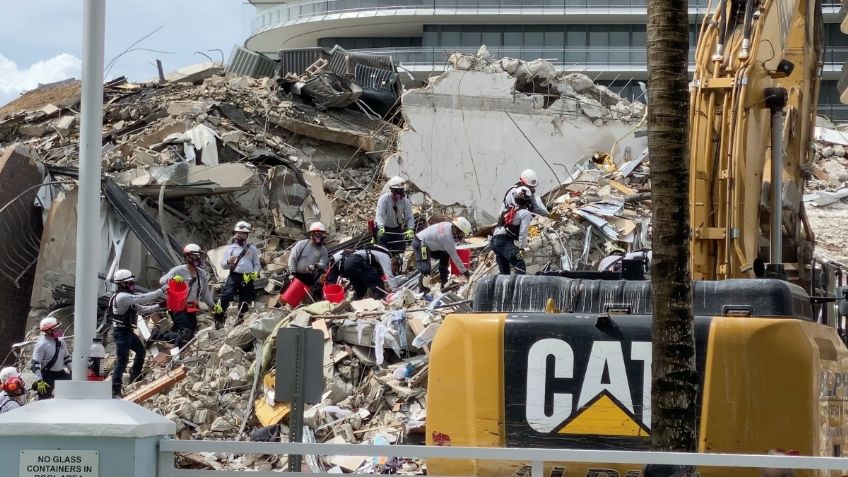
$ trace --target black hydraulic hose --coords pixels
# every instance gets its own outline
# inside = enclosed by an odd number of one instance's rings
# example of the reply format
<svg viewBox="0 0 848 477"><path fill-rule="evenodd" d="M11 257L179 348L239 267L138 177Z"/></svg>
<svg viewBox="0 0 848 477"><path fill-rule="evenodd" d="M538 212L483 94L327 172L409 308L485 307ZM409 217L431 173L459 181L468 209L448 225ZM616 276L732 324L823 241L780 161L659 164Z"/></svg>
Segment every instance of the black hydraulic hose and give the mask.
<svg viewBox="0 0 848 477"><path fill-rule="evenodd" d="M755 0L747 0L746 5L745 14L743 24L743 39L749 42L751 37L752 27L752 20Z"/></svg>

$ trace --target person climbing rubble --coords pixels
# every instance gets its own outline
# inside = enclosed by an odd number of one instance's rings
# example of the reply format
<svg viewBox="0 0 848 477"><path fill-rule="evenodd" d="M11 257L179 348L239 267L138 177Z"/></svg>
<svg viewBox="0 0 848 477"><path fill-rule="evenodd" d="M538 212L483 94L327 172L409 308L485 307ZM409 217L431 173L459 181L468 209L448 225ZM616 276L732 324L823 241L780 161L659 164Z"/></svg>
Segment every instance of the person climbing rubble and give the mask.
<svg viewBox="0 0 848 477"><path fill-rule="evenodd" d="M537 173L530 169L525 169L521 174L518 182L509 188L504 196L501 208L499 214L501 215L506 212L508 208L514 206L514 196L515 190L521 187L525 187L529 189L533 195L531 206L528 210L534 214L549 217L550 213L542 202L540 196L535 194L539 183Z"/></svg>
<svg viewBox="0 0 848 477"><path fill-rule="evenodd" d="M57 335L59 331L59 324L56 318L49 316L41 320L39 328L42 333L35 345L30 368L35 375L35 381L31 388L36 391L38 400L49 399L53 397L53 392L56 380L69 380L71 375L66 368L71 365L71 356L63 339Z"/></svg>
<svg viewBox="0 0 848 477"><path fill-rule="evenodd" d="M197 331L197 312L200 311L199 304L202 300L215 314L223 312L221 305L214 302L209 284L209 275L203 268L205 255L200 246L193 244L187 244L183 250L185 264L179 265L171 269L167 274L160 278L160 285L167 285L172 278L175 283L188 283L188 291L184 309L179 311L169 310L173 325L171 331L162 331L157 328L152 331L148 343L159 341L173 343L179 348L192 339Z"/></svg>
<svg viewBox="0 0 848 477"><path fill-rule="evenodd" d="M165 299L165 287L143 294L134 294L136 276L132 272L121 268L115 272L111 280L117 287L115 294L111 297L107 311L113 327L113 335L116 347L116 355L115 366L112 373L112 397L120 399L122 395L122 385L123 375L129 360L130 350L134 353L133 365L130 372L129 383L131 384L140 378L146 354L145 346L134 331L139 314L147 314L159 310L159 302Z"/></svg>
<svg viewBox="0 0 848 477"><path fill-rule="evenodd" d="M491 247L496 259L500 274L508 276L511 272L511 267L515 269L515 273L521 275L526 274L526 264L524 260L524 254L527 249L528 232L532 219L532 215L529 210L533 203L533 192L527 187L519 187L514 189L512 201L514 205L509 206L500 216L491 241ZM519 241L516 247L515 240Z"/></svg>
<svg viewBox="0 0 848 477"><path fill-rule="evenodd" d="M384 247L394 254L403 253L406 249L408 241L413 239L415 221L411 202L406 195L406 181L398 175L390 179L387 184L389 190L379 197L376 207L375 221L377 228L377 237L380 245Z"/></svg>
<svg viewBox="0 0 848 477"><path fill-rule="evenodd" d="M239 298L238 321L240 323L254 300L256 294L253 282L259 278L261 269L260 256L257 247L247 241L249 235L251 231L251 225L245 221L239 221L234 228L234 238L224 254L220 264L222 268L229 269L229 274L223 287L219 302L222 311L214 313L215 329L222 329L226 318L226 311L237 294Z"/></svg>
<svg viewBox="0 0 848 477"><path fill-rule="evenodd" d="M452 260L460 273L469 278L471 272L465 267L456 250L456 244L472 232L472 227L469 221L463 217L458 217L449 222L443 222L431 225L413 236L413 249L417 263L417 267L421 275L420 286L425 293L430 290L424 284L424 277L429 276L432 270L430 259L438 260L440 282L443 286L447 282L449 275L449 261Z"/></svg>
<svg viewBox="0 0 848 477"><path fill-rule="evenodd" d="M326 228L322 222L313 222L309 228L309 238L301 240L295 243L289 255L288 264L290 279L296 278L310 287L315 287L321 275L326 268L328 263L328 251L324 244L326 237Z"/></svg>
<svg viewBox="0 0 848 477"><path fill-rule="evenodd" d="M25 404L26 394L26 389L25 384L16 367L5 367L0 372L0 414L7 412L20 407Z"/></svg>
<svg viewBox="0 0 848 477"><path fill-rule="evenodd" d="M354 299L359 300L365 298L366 294L370 289L372 299L384 299L388 291L393 291L398 287L396 275L401 260L400 256L394 256L389 249L379 246L367 246L358 250L342 250L333 255L330 260L330 268L327 278L327 283L337 283L339 276L349 280L355 292Z"/></svg>

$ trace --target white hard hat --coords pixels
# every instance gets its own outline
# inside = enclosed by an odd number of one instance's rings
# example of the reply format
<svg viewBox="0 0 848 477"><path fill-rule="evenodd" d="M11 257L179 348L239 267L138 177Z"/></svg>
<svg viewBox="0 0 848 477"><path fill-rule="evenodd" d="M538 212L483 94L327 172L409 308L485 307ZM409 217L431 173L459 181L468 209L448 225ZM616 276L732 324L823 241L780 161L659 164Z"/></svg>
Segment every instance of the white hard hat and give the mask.
<svg viewBox="0 0 848 477"><path fill-rule="evenodd" d="M132 272L128 270L124 269L118 269L113 275L111 281L116 284L128 281L134 281L136 278Z"/></svg>
<svg viewBox="0 0 848 477"><path fill-rule="evenodd" d="M235 225L234 230L234 232L239 232L250 233L251 231L251 224L245 221L240 221Z"/></svg>
<svg viewBox="0 0 848 477"><path fill-rule="evenodd" d="M192 243L193 244L187 244L183 249L183 253L184 255L193 254L201 254L202 250L200 246Z"/></svg>
<svg viewBox="0 0 848 477"><path fill-rule="evenodd" d="M315 222L311 224L309 228L309 232L326 232L326 228L323 223L319 222Z"/></svg>
<svg viewBox="0 0 848 477"><path fill-rule="evenodd" d="M525 185L532 187L536 187L538 184L538 177L535 171L529 169L525 169L521 174L520 178L520 182Z"/></svg>
<svg viewBox="0 0 848 477"><path fill-rule="evenodd" d="M406 181L402 178L398 176L393 176L395 177L390 178L387 184L389 189L406 189Z"/></svg>
<svg viewBox="0 0 848 477"><path fill-rule="evenodd" d="M58 322L56 318L48 316L40 321L39 327L41 331L49 331L57 327L58 327Z"/></svg>
<svg viewBox="0 0 848 477"><path fill-rule="evenodd" d="M13 377L18 377L21 375L15 367L9 366L11 367L6 367L0 370L0 384L5 383L8 378Z"/></svg>
<svg viewBox="0 0 848 477"><path fill-rule="evenodd" d="M97 339L95 339L90 348L90 352L89 357L92 358L105 358L106 354L105 353L105 349L101 341Z"/></svg>
<svg viewBox="0 0 848 477"><path fill-rule="evenodd" d="M472 227L469 221L463 217L458 217L452 220L452 224L458 228L464 235L468 235L472 232Z"/></svg>

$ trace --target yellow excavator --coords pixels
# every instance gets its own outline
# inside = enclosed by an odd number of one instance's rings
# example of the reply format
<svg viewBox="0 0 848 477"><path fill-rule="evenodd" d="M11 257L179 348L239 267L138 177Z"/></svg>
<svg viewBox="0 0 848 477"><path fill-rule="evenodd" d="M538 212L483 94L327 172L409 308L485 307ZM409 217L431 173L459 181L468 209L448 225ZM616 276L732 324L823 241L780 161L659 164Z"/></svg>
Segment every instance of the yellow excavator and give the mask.
<svg viewBox="0 0 848 477"><path fill-rule="evenodd" d="M691 241L697 370L700 377L698 432L698 451L765 454L778 449L816 456L848 456L848 350L843 342L834 291L838 283L836 272L813 258L814 240L802 204L804 173L812 161L812 140L823 56L821 0L715 0L700 30L691 89L690 184ZM649 448L651 427L651 284L639 273L644 264L625 263L619 276L561 272L559 276L496 276L481 281L475 293L474 312L448 316L433 342L429 359L427 445L639 450ZM514 475L526 462L429 460L428 472L437 475ZM547 472L556 477L639 476L640 466L548 463ZM698 469L705 476L756 476L758 469Z"/></svg>

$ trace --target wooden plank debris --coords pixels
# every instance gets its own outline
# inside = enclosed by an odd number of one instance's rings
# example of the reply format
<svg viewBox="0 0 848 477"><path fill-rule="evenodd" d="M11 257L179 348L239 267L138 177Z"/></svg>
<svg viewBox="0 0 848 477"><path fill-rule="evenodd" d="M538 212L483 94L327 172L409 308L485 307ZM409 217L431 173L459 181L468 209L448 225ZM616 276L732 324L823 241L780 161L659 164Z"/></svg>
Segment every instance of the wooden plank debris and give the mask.
<svg viewBox="0 0 848 477"><path fill-rule="evenodd" d="M125 400L138 404L163 391L167 390L177 383L183 380L186 376L186 370L184 366L180 366L152 382L141 387L123 398Z"/></svg>

